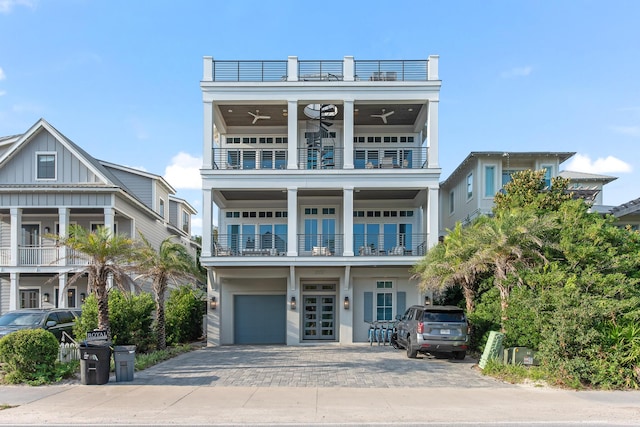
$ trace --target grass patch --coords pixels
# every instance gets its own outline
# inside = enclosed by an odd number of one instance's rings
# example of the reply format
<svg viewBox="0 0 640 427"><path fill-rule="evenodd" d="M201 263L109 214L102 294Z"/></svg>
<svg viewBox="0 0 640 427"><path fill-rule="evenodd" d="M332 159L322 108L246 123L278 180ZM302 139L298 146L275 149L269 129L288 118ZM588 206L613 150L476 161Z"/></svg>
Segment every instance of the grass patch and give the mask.
<svg viewBox="0 0 640 427"><path fill-rule="evenodd" d="M16 405L0 404L0 410L3 410L13 408L18 406Z"/></svg>
<svg viewBox="0 0 640 427"><path fill-rule="evenodd" d="M549 375L545 370L537 366L527 366L519 364L508 364L506 365L495 359L488 361L485 367L482 371L483 375L487 375L512 384L520 384L528 382L532 382L539 385L546 384L549 380Z"/></svg>
<svg viewBox="0 0 640 427"><path fill-rule="evenodd" d="M144 354L136 354L135 359L135 371L143 370L159 363L177 356L177 355L192 351L195 348L188 344L173 346L166 349Z"/></svg>

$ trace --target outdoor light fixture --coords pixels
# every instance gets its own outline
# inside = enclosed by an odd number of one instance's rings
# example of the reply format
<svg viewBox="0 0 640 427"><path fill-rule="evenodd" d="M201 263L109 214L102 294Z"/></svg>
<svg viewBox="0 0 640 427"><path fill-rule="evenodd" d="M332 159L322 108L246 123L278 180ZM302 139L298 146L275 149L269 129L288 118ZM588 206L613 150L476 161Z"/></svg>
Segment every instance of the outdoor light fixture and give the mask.
<svg viewBox="0 0 640 427"><path fill-rule="evenodd" d="M43 295L43 299L45 303L46 301L48 304L49 300L49 295L48 293L44 293Z"/></svg>
<svg viewBox="0 0 640 427"><path fill-rule="evenodd" d="M291 310L296 310L296 300L295 296L292 296L290 300L290 306Z"/></svg>
<svg viewBox="0 0 640 427"><path fill-rule="evenodd" d="M424 304L425 305L430 305L431 303L430 299L428 295L425 295Z"/></svg>
<svg viewBox="0 0 640 427"><path fill-rule="evenodd" d="M74 295L74 294L73 290L68 290L67 293L68 297L73 297Z"/></svg>
<svg viewBox="0 0 640 427"><path fill-rule="evenodd" d="M217 298L214 296L212 296L210 300L210 307L213 311L214 310L217 308Z"/></svg>
<svg viewBox="0 0 640 427"><path fill-rule="evenodd" d="M44 230L45 234L49 234L50 232L50 228L48 227L44 227Z"/></svg>
<svg viewBox="0 0 640 427"><path fill-rule="evenodd" d="M85 293L81 293L80 295L81 303L84 303L86 298L86 294Z"/></svg>
<svg viewBox="0 0 640 427"><path fill-rule="evenodd" d="M348 310L350 307L350 301L348 296L345 296L343 305L345 310Z"/></svg>

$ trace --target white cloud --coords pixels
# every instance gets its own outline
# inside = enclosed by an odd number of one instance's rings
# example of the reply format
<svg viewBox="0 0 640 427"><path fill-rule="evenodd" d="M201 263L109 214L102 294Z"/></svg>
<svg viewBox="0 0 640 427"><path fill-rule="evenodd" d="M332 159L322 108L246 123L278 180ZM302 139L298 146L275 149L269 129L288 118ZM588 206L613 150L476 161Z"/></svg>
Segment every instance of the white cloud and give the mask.
<svg viewBox="0 0 640 427"><path fill-rule="evenodd" d="M638 137L640 137L640 126L612 126L611 128L614 132L629 136Z"/></svg>
<svg viewBox="0 0 640 427"><path fill-rule="evenodd" d="M503 78L524 77L525 77L530 75L533 69L531 66L525 66L523 67L516 67L509 69L511 70L504 71L499 75Z"/></svg>
<svg viewBox="0 0 640 427"><path fill-rule="evenodd" d="M591 158L588 155L576 154L565 167L566 170L597 174L610 173L627 173L632 171L631 165L613 156L608 156L605 158L599 158L592 162Z"/></svg>
<svg viewBox="0 0 640 427"><path fill-rule="evenodd" d="M181 152L171 159L171 164L166 167L164 177L175 189L201 189L201 182L200 169L202 165L202 157L194 157L187 153Z"/></svg>
<svg viewBox="0 0 640 427"><path fill-rule="evenodd" d="M0 68L0 80L4 80L6 79L6 75L3 69L2 68L1 66Z"/></svg>
<svg viewBox="0 0 640 427"><path fill-rule="evenodd" d="M0 0L0 13L6 14L10 13L14 6L25 6L34 9L36 4L30 0Z"/></svg>

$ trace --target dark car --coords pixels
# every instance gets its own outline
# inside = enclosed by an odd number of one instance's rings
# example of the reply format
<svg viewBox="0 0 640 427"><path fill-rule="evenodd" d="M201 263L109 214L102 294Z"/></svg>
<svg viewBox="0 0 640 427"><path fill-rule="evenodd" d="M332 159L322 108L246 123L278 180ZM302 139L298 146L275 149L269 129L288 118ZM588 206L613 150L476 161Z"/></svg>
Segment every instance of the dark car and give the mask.
<svg viewBox="0 0 640 427"><path fill-rule="evenodd" d="M469 339L468 334L468 323L463 309L453 306L413 305L398 320L396 328L398 346L406 349L408 358L415 358L418 353L449 353L459 360L465 359Z"/></svg>
<svg viewBox="0 0 640 427"><path fill-rule="evenodd" d="M21 309L5 313L0 318L0 338L12 332L23 329L34 329L41 328L49 331L54 334L59 341L61 340L63 331L73 337L73 328L80 311L76 309Z"/></svg>

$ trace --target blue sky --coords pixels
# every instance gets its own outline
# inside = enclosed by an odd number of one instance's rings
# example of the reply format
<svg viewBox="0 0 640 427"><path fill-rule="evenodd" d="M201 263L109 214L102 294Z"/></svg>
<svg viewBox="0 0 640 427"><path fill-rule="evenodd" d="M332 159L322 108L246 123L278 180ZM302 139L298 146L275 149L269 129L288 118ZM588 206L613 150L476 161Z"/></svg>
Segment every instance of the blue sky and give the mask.
<svg viewBox="0 0 640 427"><path fill-rule="evenodd" d="M199 169L202 155L202 104L199 84L202 74L202 57L210 55L217 59L284 60L291 54L303 59L341 59L347 54L359 59L426 59L429 54L440 54L441 98L439 132L442 179L446 178L470 151L574 151L579 153L562 168L619 177L604 189L604 204L619 204L640 197L640 154L640 1L539 0L535 1L470 1L389 0L303 2L291 0L254 1L0 0L0 136L22 133L42 117L96 158L144 169L166 177L182 197L201 210ZM201 220L194 220L194 232L199 233Z"/></svg>

